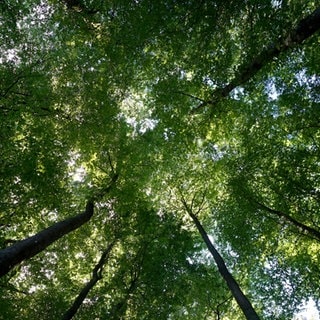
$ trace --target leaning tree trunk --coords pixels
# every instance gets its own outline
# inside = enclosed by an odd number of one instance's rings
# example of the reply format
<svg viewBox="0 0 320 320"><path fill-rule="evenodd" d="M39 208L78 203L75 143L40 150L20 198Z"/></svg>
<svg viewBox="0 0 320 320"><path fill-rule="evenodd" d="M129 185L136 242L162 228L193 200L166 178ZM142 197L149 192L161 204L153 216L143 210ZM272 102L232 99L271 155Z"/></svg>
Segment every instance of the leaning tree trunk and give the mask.
<svg viewBox="0 0 320 320"><path fill-rule="evenodd" d="M260 320L260 319L249 300L242 291L238 284L231 274L227 268L223 259L210 240L206 232L195 214L188 208L186 208L188 213L192 219L195 224L205 243L208 249L212 255L218 267L219 272L224 279L231 292L233 296L236 300L239 306L243 312L247 320Z"/></svg>
<svg viewBox="0 0 320 320"><path fill-rule="evenodd" d="M194 113L199 111L204 107L208 105L214 105L222 99L228 96L232 90L239 86L244 84L254 76L265 66L275 58L279 56L282 53L301 44L307 39L320 30L320 8L318 8L308 16L301 20L293 30L276 42L270 44L249 62L239 67L232 81L224 87L218 88L213 92L211 100L204 101L192 111Z"/></svg>
<svg viewBox="0 0 320 320"><path fill-rule="evenodd" d="M314 228L304 224L300 222L293 217L289 214L278 210L273 209L269 207L264 204L252 199L258 206L260 208L274 215L275 215L284 220L295 227L303 233L303 234L315 239L320 242L320 231Z"/></svg>
<svg viewBox="0 0 320 320"><path fill-rule="evenodd" d="M90 220L94 212L94 205L93 200L87 200L86 208L84 212L55 224L26 239L17 242L11 246L0 251L0 277L6 274L18 264L24 260L31 258L45 249L54 242L65 235L77 229ZM95 195L94 199L97 200L109 192L117 180L118 178L118 174L114 174L112 178L109 186L101 190Z"/></svg>
<svg viewBox="0 0 320 320"><path fill-rule="evenodd" d="M113 247L114 246L116 241L113 241L106 249L102 254L100 259L96 266L94 268L92 272L92 276L90 280L83 288L80 292L79 294L74 301L72 305L63 316L61 320L68 320L72 319L82 304L89 292L102 277L102 274L103 268Z"/></svg>
<svg viewBox="0 0 320 320"><path fill-rule="evenodd" d="M77 229L90 220L94 211L94 205L92 201L88 201L86 207L85 211L75 216L62 221L55 224L26 239L17 242L11 246L0 251L0 276L7 274L14 266L27 259L31 258L46 248L60 238L74 230Z"/></svg>

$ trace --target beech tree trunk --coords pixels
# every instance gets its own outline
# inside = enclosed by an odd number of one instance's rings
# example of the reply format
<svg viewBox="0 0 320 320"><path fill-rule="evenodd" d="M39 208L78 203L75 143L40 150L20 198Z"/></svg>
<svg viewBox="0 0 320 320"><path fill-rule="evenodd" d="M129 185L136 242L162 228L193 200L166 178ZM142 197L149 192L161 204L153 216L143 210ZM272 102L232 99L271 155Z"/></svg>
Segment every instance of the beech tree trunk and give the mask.
<svg viewBox="0 0 320 320"><path fill-rule="evenodd" d="M113 241L106 249L102 254L100 259L96 266L94 268L92 272L92 276L89 282L82 289L72 305L67 311L62 318L62 320L68 320L72 319L82 304L89 292L102 277L102 273L103 269L104 266L107 261L109 255L116 242L117 241Z"/></svg>
<svg viewBox="0 0 320 320"><path fill-rule="evenodd" d="M277 210L271 208L255 200L253 200L259 207L265 210L274 215L278 216L278 217L283 219L288 222L292 225L299 229L303 233L310 236L310 237L314 238L319 241L320 241L320 231L317 230L300 222L288 214L284 212Z"/></svg>
<svg viewBox="0 0 320 320"><path fill-rule="evenodd" d="M55 224L26 239L17 242L11 246L0 251L0 277L6 274L18 264L24 260L29 259L45 249L54 242L65 235L77 229L90 220L94 212L94 204L92 199L87 202L85 211L75 216L62 221ZM111 179L110 184L95 195L94 200L97 200L107 194L111 190L120 175L114 174Z"/></svg>
<svg viewBox="0 0 320 320"><path fill-rule="evenodd" d="M86 205L85 211L75 216L62 221L55 224L26 239L19 241L12 245L0 251L0 277L8 273L14 266L27 259L31 258L46 248L60 238L74 230L77 229L90 220L94 212L94 205L92 201L88 201Z"/></svg>
<svg viewBox="0 0 320 320"><path fill-rule="evenodd" d="M308 16L300 21L295 29L294 29L285 37L281 38L278 42L272 43L263 50L247 64L239 67L233 79L229 84L222 88L218 88L213 92L211 100L205 101L195 108L192 112L198 112L199 110L207 105L214 105L222 99L228 96L230 92L240 85L244 84L262 69L266 65L281 54L289 49L297 46L320 30L320 6Z"/></svg>
<svg viewBox="0 0 320 320"><path fill-rule="evenodd" d="M190 216L195 224L204 241L206 244L208 249L212 255L218 267L219 272L224 279L231 292L233 296L236 300L239 306L243 312L247 320L260 320L260 319L249 300L242 291L240 287L227 268L223 259L210 240L206 232L198 219L195 214L194 214L188 209L187 211Z"/></svg>

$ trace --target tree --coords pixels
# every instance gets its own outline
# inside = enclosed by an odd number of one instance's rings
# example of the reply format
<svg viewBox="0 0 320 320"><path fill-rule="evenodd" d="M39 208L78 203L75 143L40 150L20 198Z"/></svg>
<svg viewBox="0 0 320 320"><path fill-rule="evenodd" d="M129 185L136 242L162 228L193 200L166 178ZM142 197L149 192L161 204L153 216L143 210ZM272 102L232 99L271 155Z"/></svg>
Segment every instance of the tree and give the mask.
<svg viewBox="0 0 320 320"><path fill-rule="evenodd" d="M94 268L92 272L92 276L90 280L83 288L80 292L79 294L74 301L71 307L67 310L62 319L72 319L73 317L76 313L86 297L89 292L102 277L102 273L103 269L105 263L107 263L108 256L110 252L115 244L115 242L111 242L102 254L99 261Z"/></svg>
<svg viewBox="0 0 320 320"><path fill-rule="evenodd" d="M23 260L32 258L32 257L45 249L55 241L72 231L79 228L90 220L94 212L94 205L93 200L88 200L87 202L85 211L75 216L62 221L58 222L51 226L28 238L20 241L0 251L0 276L2 276L9 272L12 268ZM103 195L107 194L116 182L118 178L118 175L114 175L110 185L103 191Z"/></svg>
<svg viewBox="0 0 320 320"><path fill-rule="evenodd" d="M320 9L318 8L305 18L301 20L295 28L276 42L270 44L256 56L246 65L239 67L231 82L222 88L218 88L214 94L213 92L213 99L210 101L205 101L199 106L196 109L203 107L208 104L214 105L219 99L227 97L234 89L241 85L243 85L252 78L267 64L284 52L300 44L315 33L320 30Z"/></svg>
<svg viewBox="0 0 320 320"><path fill-rule="evenodd" d="M93 213L94 205L92 201L88 201L86 208L84 212L76 216L63 221L59 222L52 226L29 238L20 241L7 248L1 250L0 255L1 277L7 273L17 264L24 260L32 257L43 250L52 243L66 234L78 228L88 221L92 217Z"/></svg>
<svg viewBox="0 0 320 320"><path fill-rule="evenodd" d="M258 314L265 319L291 319L301 303L311 298L319 302L318 256L319 248L319 124L319 56L318 51L319 3L315 1L194 1L90 1L28 1L21 3L6 1L0 4L0 141L1 146L0 243L3 255L21 246L76 219L78 224L50 236L41 247L30 246L31 255L22 255L9 264L20 264L0 279L1 298L0 305L4 317L10 319L58 319L69 309L83 288L87 294L76 314L77 319L117 317L124 319L211 319L222 318L243 319L243 314L230 295L230 291L207 252L206 243L218 259L223 274L230 280L236 279ZM92 272L109 240L118 238L99 281ZM182 193L186 203L200 204L205 192L205 207L195 215L188 216L181 200ZM91 207L79 216L70 217L70 213L83 207L85 202ZM113 192L107 192L109 179L118 175Z"/></svg>
<svg viewBox="0 0 320 320"><path fill-rule="evenodd" d="M248 298L246 296L242 291L237 282L229 271L222 257L217 250L210 240L208 235L197 217L197 213L193 213L193 200L190 208L184 198L181 200L186 211L193 221L208 249L212 255L217 265L219 272L224 279L232 294L236 300L239 306L245 315L246 319L260 319ZM199 210L201 210L201 205Z"/></svg>

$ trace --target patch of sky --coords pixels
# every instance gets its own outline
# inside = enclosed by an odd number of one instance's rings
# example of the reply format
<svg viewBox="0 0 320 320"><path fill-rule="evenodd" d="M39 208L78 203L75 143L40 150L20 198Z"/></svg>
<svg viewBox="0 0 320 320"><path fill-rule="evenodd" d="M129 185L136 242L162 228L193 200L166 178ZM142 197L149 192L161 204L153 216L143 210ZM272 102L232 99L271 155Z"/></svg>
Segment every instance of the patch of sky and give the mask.
<svg viewBox="0 0 320 320"><path fill-rule="evenodd" d="M159 120L152 118L152 110L145 105L144 101L146 98L147 93L147 89L141 92L136 93L132 93L129 95L122 101L121 108L122 109L121 116L129 126L133 127L133 135L142 134L146 133L149 130L153 130L158 124Z"/></svg>
<svg viewBox="0 0 320 320"><path fill-rule="evenodd" d="M231 97L235 100L240 100L241 98L244 94L244 88L240 87L238 87L234 89L231 93Z"/></svg>
<svg viewBox="0 0 320 320"><path fill-rule="evenodd" d="M154 119L148 118L146 118L139 120L133 117L125 117L125 120L128 125L132 127L134 131L134 135L139 134L143 134L147 132L148 130L152 130L155 128L159 121Z"/></svg>
<svg viewBox="0 0 320 320"><path fill-rule="evenodd" d="M46 1L40 1L40 3L35 5L36 6L32 7L28 14L23 16L18 22L17 20L17 26L19 30L31 28L29 27L33 26L39 26L47 21L52 15L54 11L53 7L49 5Z"/></svg>
<svg viewBox="0 0 320 320"><path fill-rule="evenodd" d="M318 102L320 101L320 89L319 91L320 85L320 79L318 75L314 74L308 74L308 70L306 69L302 69L294 75L295 81L291 81L291 85L293 82L295 87L300 87L304 89L308 95L308 98L313 101ZM275 79L270 79L266 85L267 91L268 93L268 89L271 89L268 96L272 98L273 92L273 86L276 90L276 94L277 92L278 96L282 93L282 89L278 87L280 86L278 82L278 86L274 86L275 81L273 80Z"/></svg>
<svg viewBox="0 0 320 320"><path fill-rule="evenodd" d="M275 80L276 79L270 78L267 82L265 86L265 90L269 101L276 101L281 93L277 89L275 81Z"/></svg>
<svg viewBox="0 0 320 320"><path fill-rule="evenodd" d="M277 9L280 8L281 8L282 4L282 0L272 0L271 3L272 6Z"/></svg>
<svg viewBox="0 0 320 320"><path fill-rule="evenodd" d="M168 141L171 137L175 136L175 132L174 132L167 128L165 128L164 131L163 135L165 140Z"/></svg>
<svg viewBox="0 0 320 320"><path fill-rule="evenodd" d="M205 147L204 151L204 155L208 158L214 160L212 161L217 161L221 159L227 154L228 154L228 149L227 145L221 146L218 145L214 143L208 143Z"/></svg>
<svg viewBox="0 0 320 320"><path fill-rule="evenodd" d="M311 93L311 97L310 95L309 98L316 102L320 102L320 95L319 91L320 85L320 81L319 76L315 75L316 74L308 75L306 69L304 69L295 75L296 79L300 86L305 88Z"/></svg>
<svg viewBox="0 0 320 320"><path fill-rule="evenodd" d="M55 35L55 29L57 29L59 25L55 23L49 29L47 22L51 17L54 11L52 6L48 5L47 1L42 0L40 3L36 4L28 10L25 14L21 14L20 19L17 19L16 26L20 33L23 38L24 36L24 42L19 44L14 48L5 48L3 43L1 44L0 51L0 64L7 63L13 63L18 65L22 62L21 56L23 56L25 51L29 51L31 42L35 48L35 46L41 47L44 49L50 49L51 44L50 41L45 41L47 40ZM35 35L37 38L36 40Z"/></svg>
<svg viewBox="0 0 320 320"><path fill-rule="evenodd" d="M308 75L305 68L296 74L296 78L300 86L305 86L306 84L308 88L312 87L310 86L319 82L319 78L315 75Z"/></svg>
<svg viewBox="0 0 320 320"><path fill-rule="evenodd" d="M80 155L78 152L74 151L69 153L69 157L70 157L68 161L68 165L70 173L69 174L73 182L83 182L85 179L87 173L85 168L80 164L79 163Z"/></svg>
<svg viewBox="0 0 320 320"><path fill-rule="evenodd" d="M299 312L295 314L292 320L320 320L319 313L314 300L310 299L307 301L306 301L301 305L300 310Z"/></svg>
<svg viewBox="0 0 320 320"><path fill-rule="evenodd" d="M14 48L15 49L9 49L1 52L0 63L1 64L7 63L9 62L13 63L17 65L21 62L21 60L18 55L18 50Z"/></svg>
<svg viewBox="0 0 320 320"><path fill-rule="evenodd" d="M303 301L299 307L298 310L293 317L292 320L320 320L319 316L319 312L316 305L315 301L311 298L310 297L308 301ZM277 262L275 261L270 260L265 262L264 267L268 272L272 272L276 267L277 269ZM285 281L283 284L288 291L289 287L288 285Z"/></svg>
<svg viewBox="0 0 320 320"><path fill-rule="evenodd" d="M213 89L217 88L217 86L211 78L207 76L208 77L204 77L203 80L204 84L208 86L209 87L213 88Z"/></svg>

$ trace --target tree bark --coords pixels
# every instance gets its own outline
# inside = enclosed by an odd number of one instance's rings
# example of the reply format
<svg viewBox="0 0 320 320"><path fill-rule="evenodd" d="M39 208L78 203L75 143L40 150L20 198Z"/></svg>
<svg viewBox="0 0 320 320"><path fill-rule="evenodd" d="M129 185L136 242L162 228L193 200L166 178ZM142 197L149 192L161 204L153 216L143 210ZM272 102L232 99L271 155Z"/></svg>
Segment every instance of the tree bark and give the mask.
<svg viewBox="0 0 320 320"><path fill-rule="evenodd" d="M113 241L106 249L102 254L100 259L96 266L94 268L92 272L92 276L90 280L83 288L80 292L78 296L77 296L72 305L63 316L61 320L68 320L72 319L82 304L89 292L102 277L102 274L103 268L107 260L110 253L116 242L117 241Z"/></svg>
<svg viewBox="0 0 320 320"><path fill-rule="evenodd" d="M88 201L86 205L85 211L75 216L62 221L55 224L26 239L17 242L13 245L0 251L0 276L7 274L13 267L24 260L29 259L45 249L54 242L65 235L78 228L90 220L94 212L94 205L92 201Z"/></svg>
<svg viewBox="0 0 320 320"><path fill-rule="evenodd" d="M320 30L320 6L308 16L300 21L295 29L292 30L286 37L282 37L278 42L272 43L263 50L247 64L239 67L232 81L224 87L216 89L213 93L211 100L205 101L191 111L194 113L199 111L199 110L207 105L214 105L222 99L228 96L230 92L240 85L244 84L249 80L271 61L282 53L301 44L304 41Z"/></svg>
<svg viewBox="0 0 320 320"><path fill-rule="evenodd" d="M0 277L6 274L18 264L24 260L29 259L45 249L54 242L65 235L77 229L90 220L94 212L94 205L93 200L88 200L86 206L86 208L84 212L55 224L26 239L17 242L11 246L0 251ZM114 174L112 178L109 186L99 191L93 199L97 200L109 192L118 178L118 174Z"/></svg>
<svg viewBox="0 0 320 320"><path fill-rule="evenodd" d="M296 227L304 233L317 240L320 241L320 231L317 230L300 222L288 214L284 212L277 210L271 208L255 200L253 200L261 209L265 210L274 215L278 216L278 217L283 219L291 224Z"/></svg>
<svg viewBox="0 0 320 320"><path fill-rule="evenodd" d="M260 319L249 300L242 291L240 287L229 271L223 259L210 240L205 230L201 224L197 217L190 209L185 202L183 202L187 212L192 219L196 226L198 230L208 249L212 255L218 267L219 272L225 281L231 292L233 296L236 300L239 306L243 312L247 320L260 320Z"/></svg>

